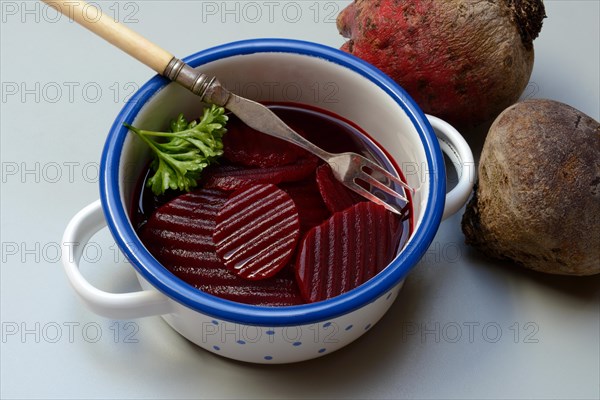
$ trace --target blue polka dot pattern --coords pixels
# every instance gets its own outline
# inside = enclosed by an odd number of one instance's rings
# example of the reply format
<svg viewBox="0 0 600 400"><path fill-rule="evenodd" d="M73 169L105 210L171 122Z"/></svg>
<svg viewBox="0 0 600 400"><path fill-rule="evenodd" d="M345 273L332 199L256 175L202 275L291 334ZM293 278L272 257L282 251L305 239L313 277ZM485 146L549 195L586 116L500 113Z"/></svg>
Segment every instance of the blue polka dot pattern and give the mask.
<svg viewBox="0 0 600 400"><path fill-rule="evenodd" d="M246 330L238 331L237 338L228 322L210 318L204 323L214 327L217 331L222 328L226 329L225 333L231 333L231 335L213 336L211 342L207 343L206 348L216 354L237 357L238 353L241 359L255 357L251 362L261 362L265 364L271 364L306 358L313 358L326 355L335 351L339 348L338 344L332 344L328 341L334 333L337 340L350 341L373 328L374 323L372 315L367 317L370 321L363 317L354 319L347 318L324 320L303 327L291 326L276 327L272 326L254 327L248 331L251 336L240 335ZM395 290L391 290L380 297L379 302L388 306L392 298L397 294ZM269 346L263 348L263 344Z"/></svg>

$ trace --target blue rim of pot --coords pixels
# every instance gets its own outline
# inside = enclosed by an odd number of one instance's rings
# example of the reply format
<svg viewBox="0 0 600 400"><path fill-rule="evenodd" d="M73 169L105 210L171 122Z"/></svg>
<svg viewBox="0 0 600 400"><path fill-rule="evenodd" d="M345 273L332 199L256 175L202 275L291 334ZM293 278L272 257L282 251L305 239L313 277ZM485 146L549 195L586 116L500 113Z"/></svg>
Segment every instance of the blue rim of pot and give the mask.
<svg viewBox="0 0 600 400"><path fill-rule="evenodd" d="M367 78L387 93L408 115L415 127L423 144L429 171L430 187L426 209L420 225L413 233L410 245L403 249L390 265L369 281L353 290L328 300L310 304L282 307L253 306L222 299L200 291L178 278L161 265L141 243L130 221L120 195L119 166L123 145L128 133L123 123L132 123L142 107L155 93L169 84L168 80L158 75L152 78L138 90L119 113L109 132L102 155L100 169L100 196L107 224L116 242L139 274L158 290L184 306L215 318L245 324L267 326L283 326L309 324L334 318L358 309L382 296L404 279L426 252L438 229L444 209L446 189L444 161L437 139L426 117L411 97L383 72L358 58L337 49L314 43L288 39L252 39L229 43L195 53L183 60L194 67L228 57L256 53L285 52L322 58L345 67Z"/></svg>

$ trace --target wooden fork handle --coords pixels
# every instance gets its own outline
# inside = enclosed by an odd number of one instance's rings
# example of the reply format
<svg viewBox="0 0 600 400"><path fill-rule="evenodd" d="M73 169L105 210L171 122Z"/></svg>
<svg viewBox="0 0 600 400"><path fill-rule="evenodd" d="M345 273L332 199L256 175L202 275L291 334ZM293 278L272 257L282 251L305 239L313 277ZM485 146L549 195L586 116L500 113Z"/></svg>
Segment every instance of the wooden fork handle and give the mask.
<svg viewBox="0 0 600 400"><path fill-rule="evenodd" d="M76 22L122 50L162 75L174 56L170 53L145 38L124 25L117 22L111 17L92 5L80 0L75 1L69 0L65 1L49 0L42 0L42 1Z"/></svg>

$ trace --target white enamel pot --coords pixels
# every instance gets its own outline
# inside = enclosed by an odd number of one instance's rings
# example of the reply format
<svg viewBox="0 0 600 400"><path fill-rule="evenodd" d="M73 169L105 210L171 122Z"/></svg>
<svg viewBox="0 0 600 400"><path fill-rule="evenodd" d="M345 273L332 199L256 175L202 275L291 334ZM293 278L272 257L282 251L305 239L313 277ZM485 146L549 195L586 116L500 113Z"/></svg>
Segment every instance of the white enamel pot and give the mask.
<svg viewBox="0 0 600 400"><path fill-rule="evenodd" d="M108 135L102 156L100 181L101 199L80 211L69 223L63 238L63 261L68 279L85 304L98 314L115 319L123 319L159 315L180 334L204 349L229 358L256 363L284 363L301 361L328 354L350 343L369 330L386 312L396 297L406 276L426 252L444 218L458 211L465 203L472 189L474 164L471 151L461 135L448 124L434 117L426 116L406 93L383 73L363 61L335 49L312 43L281 39L259 39L232 43L197 53L185 59L187 63L219 78L224 85L238 94L261 101L290 101L307 104L330 111L356 123L372 136L404 171L408 184L419 189L412 198L413 214L413 232L404 248L387 267L370 281L351 291L326 301L293 307L259 307L227 301L199 291L173 275L156 261L140 241L130 221L133 192L150 156L145 145L123 127L124 122L147 129L159 129L180 112L197 115L203 106L196 96L158 76L146 83L133 97L118 115ZM122 294L109 293L92 286L80 272L78 266L84 246L94 233L107 225L120 248L136 271L142 291ZM457 171L459 184L446 194L446 176L442 150L448 155Z"/></svg>

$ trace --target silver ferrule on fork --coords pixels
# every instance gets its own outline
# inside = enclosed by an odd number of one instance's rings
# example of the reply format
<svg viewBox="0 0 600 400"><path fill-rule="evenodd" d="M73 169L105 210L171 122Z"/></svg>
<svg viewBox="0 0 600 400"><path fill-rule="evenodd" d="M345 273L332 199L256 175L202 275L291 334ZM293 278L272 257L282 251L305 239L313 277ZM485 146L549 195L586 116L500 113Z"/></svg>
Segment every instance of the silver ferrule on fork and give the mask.
<svg viewBox="0 0 600 400"><path fill-rule="evenodd" d="M210 77L197 70L175 57L173 57L163 72L162 75L174 82L176 82L200 97L203 101L221 106L226 104L230 96L230 92L223 88L218 80L214 77Z"/></svg>

